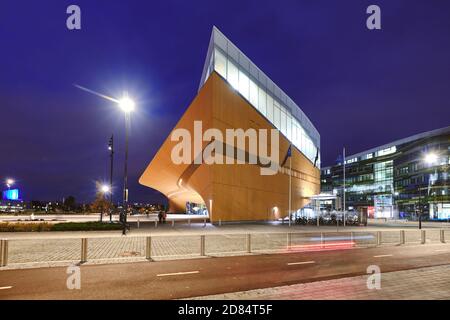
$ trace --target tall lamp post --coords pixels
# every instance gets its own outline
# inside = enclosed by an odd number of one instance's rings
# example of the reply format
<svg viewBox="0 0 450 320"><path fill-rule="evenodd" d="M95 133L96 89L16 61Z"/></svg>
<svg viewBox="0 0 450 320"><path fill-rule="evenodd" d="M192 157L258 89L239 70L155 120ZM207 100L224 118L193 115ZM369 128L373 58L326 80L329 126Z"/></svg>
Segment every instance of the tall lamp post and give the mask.
<svg viewBox="0 0 450 320"><path fill-rule="evenodd" d="M135 106L134 101L126 95L118 102L119 106L123 111L125 115L125 150L124 173L124 179L123 202L123 206L122 219L123 229L122 234L125 235L126 233L126 228L128 205L128 187L127 183L128 175L127 170L128 172L128 141L130 122L130 113L134 110Z"/></svg>
<svg viewBox="0 0 450 320"><path fill-rule="evenodd" d="M110 187L109 185L110 191L110 223L112 222L113 204L112 183L113 185L113 164L114 146L113 135L112 135L109 141L108 145L108 149L110 152Z"/></svg>
<svg viewBox="0 0 450 320"><path fill-rule="evenodd" d="M104 198L106 199L106 195L111 192L111 190L108 185L102 185L100 189L101 193L102 193ZM100 215L100 222L104 221L103 220L103 213L104 215L103 209L103 205L102 208Z"/></svg>
<svg viewBox="0 0 450 320"><path fill-rule="evenodd" d="M346 163L345 146L343 149L343 221L344 228L346 225L346 198L345 200L346 194Z"/></svg>
<svg viewBox="0 0 450 320"><path fill-rule="evenodd" d="M427 154L426 154L424 158L424 162L430 167L436 164L438 160L438 157L436 153L431 152ZM420 209L419 222L419 229L421 229L421 223L423 211L423 205L421 211ZM430 194L430 190L428 192L428 198ZM429 179L429 181L431 177L431 173ZM434 171L437 172L437 169ZM430 189L430 185L429 188ZM429 182L430 184L430 181Z"/></svg>
<svg viewBox="0 0 450 320"><path fill-rule="evenodd" d="M126 235L126 217L128 205L128 197L127 174L128 146L128 134L130 123L130 114L135 108L135 104L126 92L120 100L113 98L77 84L74 84L74 86L82 90L114 102L121 108L125 115L125 154L124 177L123 204L123 210L121 217L121 221L123 225L123 234Z"/></svg>

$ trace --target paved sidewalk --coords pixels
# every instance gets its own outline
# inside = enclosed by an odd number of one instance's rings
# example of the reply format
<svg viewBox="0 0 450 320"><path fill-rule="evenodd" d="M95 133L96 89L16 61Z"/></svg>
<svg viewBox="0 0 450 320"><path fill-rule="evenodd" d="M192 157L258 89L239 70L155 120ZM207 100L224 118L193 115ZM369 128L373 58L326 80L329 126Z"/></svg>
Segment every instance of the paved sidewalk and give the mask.
<svg viewBox="0 0 450 320"><path fill-rule="evenodd" d="M131 222L132 230L128 232L126 237L159 235L164 236L198 235L205 234L225 234L270 233L305 232L315 233L318 232L360 232L393 231L403 230L418 231L417 226L409 224L391 226L387 225L351 226L344 227L342 226L314 226L292 225L290 228L287 223L281 224L280 222L264 223L236 223L224 224L220 226L207 223L205 227L203 222L193 222L189 226L187 222L176 222L173 227L170 223L160 224L156 228L152 219L142 218L140 221L140 228L138 228L136 223ZM91 238L112 237L123 238L121 229L113 231L86 231L38 232L0 232L0 239L22 239L79 238L86 237ZM432 228L424 225L423 230L435 230L444 229L450 232L450 224L444 223L436 223Z"/></svg>
<svg viewBox="0 0 450 320"><path fill-rule="evenodd" d="M425 300L450 299L450 265L446 265L401 271L398 271L381 274L381 290L368 290L366 283L369 276L360 276L286 286L239 292L191 298L192 299L230 300L343 300Z"/></svg>
<svg viewBox="0 0 450 320"><path fill-rule="evenodd" d="M368 247L377 245L377 232L370 232L371 228L356 227L348 228L340 228L338 233L335 227L296 227L250 224L248 225L231 225L224 227L208 226L204 228L197 225L190 228L182 227L178 228L165 225L151 233L147 230L137 230L126 236L122 236L117 232L76 232L14 233L8 234L0 232L0 238L7 236L9 240L8 250L9 256L7 268L14 268L31 267L36 263L54 264L69 263L80 260L81 254L81 238L88 238L88 261L97 263L115 262L119 260L128 261L132 260L139 261L145 260L146 252L146 236L152 236L151 243L151 257L156 260L185 258L201 256L201 238L199 234L205 234L205 254L209 256L225 256L246 254L250 248L252 253L259 253L297 251L308 251L328 248L325 246ZM382 232L382 245L398 245L400 241L400 233L392 228ZM406 230L405 235L405 244L421 244L421 234L419 230ZM440 243L440 229L428 229L426 233L426 243ZM450 230L446 229L444 234L447 241L450 237ZM247 247L248 239L246 234L251 234L251 246ZM293 232L289 238L286 232Z"/></svg>

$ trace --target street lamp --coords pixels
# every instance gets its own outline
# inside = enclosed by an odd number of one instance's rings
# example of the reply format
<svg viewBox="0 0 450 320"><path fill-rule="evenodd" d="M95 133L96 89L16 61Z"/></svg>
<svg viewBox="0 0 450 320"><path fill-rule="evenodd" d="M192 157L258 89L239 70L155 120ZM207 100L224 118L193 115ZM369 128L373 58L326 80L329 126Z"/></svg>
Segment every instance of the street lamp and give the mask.
<svg viewBox="0 0 450 320"><path fill-rule="evenodd" d="M105 184L104 184L100 186L100 191L103 195L104 198L106 198L106 196L111 190L109 186ZM100 215L100 222L104 221L103 220L103 214L104 214L103 210L104 206L102 204L102 207Z"/></svg>
<svg viewBox="0 0 450 320"><path fill-rule="evenodd" d="M438 160L438 156L437 154L433 152L429 152L424 156L423 160L428 166L432 166L436 164ZM421 194L420 185L419 187L419 229L423 228L422 227L422 223L423 207L420 202L421 198ZM429 195L429 190L428 192L428 197Z"/></svg>
<svg viewBox="0 0 450 320"><path fill-rule="evenodd" d="M133 100L126 95L121 99L119 101L119 105L122 110L126 113L129 113L133 111L135 107L135 104Z"/></svg>
<svg viewBox="0 0 450 320"><path fill-rule="evenodd" d="M114 147L114 138L112 134L108 144L108 148L110 155L110 223L112 223L113 205L113 195L112 191L113 177L113 167Z"/></svg>
<svg viewBox="0 0 450 320"><path fill-rule="evenodd" d="M13 179L8 178L7 180L6 178L6 184L9 190L11 187L15 182Z"/></svg>
<svg viewBox="0 0 450 320"><path fill-rule="evenodd" d="M105 195L110 192L110 187L107 185L102 185L101 188L101 192Z"/></svg>
<svg viewBox="0 0 450 320"><path fill-rule="evenodd" d="M98 96L113 102L117 103L120 108L124 111L125 117L125 139L126 137L125 146L125 157L124 180L123 205L123 215L122 219L123 227L123 234L126 235L126 216L128 204L128 198L127 175L128 146L128 135L130 118L130 114L135 108L135 102L129 97L127 93L120 99L116 99L77 84L74 84L74 86L82 90ZM112 145L110 151L112 151L113 149Z"/></svg>
<svg viewBox="0 0 450 320"><path fill-rule="evenodd" d="M128 175L127 177L128 157L128 141L130 122L130 114L135 108L135 102L126 94L119 100L118 104L120 108L121 108L125 115L125 151L124 174L124 179L123 202L123 217L122 215L123 230L122 234L125 235L126 233L126 225L128 206L128 190L127 181Z"/></svg>
<svg viewBox="0 0 450 320"><path fill-rule="evenodd" d="M431 152L431 153L426 154L424 158L424 160L428 165L432 165L436 163L437 163L438 158L437 154Z"/></svg>

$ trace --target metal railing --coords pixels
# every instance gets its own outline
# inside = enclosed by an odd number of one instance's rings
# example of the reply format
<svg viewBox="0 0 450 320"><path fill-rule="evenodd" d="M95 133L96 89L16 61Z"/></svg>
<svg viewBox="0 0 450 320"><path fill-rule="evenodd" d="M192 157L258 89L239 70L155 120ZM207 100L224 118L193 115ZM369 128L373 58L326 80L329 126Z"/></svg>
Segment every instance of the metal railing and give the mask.
<svg viewBox="0 0 450 320"><path fill-rule="evenodd" d="M193 221L198 222L203 222L203 226L206 227L208 219L210 218L206 217L201 217L199 218L187 218L183 219L177 218L170 218L165 220L165 223L169 224L173 227L175 226L175 222L186 222L190 226ZM158 218L145 219L141 219L141 217L136 217L138 218L134 221L129 221L132 222L136 222L137 226L137 228L140 228L140 224L143 223L148 222L152 222L154 223L154 227L157 228L160 223Z"/></svg>
<svg viewBox="0 0 450 320"><path fill-rule="evenodd" d="M131 258L138 258L150 260L161 258L220 256L241 255L240 254L308 251L342 249L348 249L356 247L371 247L383 245L394 245L440 243L445 243L450 235L450 230L434 230L368 231L311 232L267 233L227 234L210 234L174 236L148 236L108 237L45 239L0 239L0 267L11 265L27 263L56 262L65 262L69 261L84 263L90 261L106 261L114 259Z"/></svg>

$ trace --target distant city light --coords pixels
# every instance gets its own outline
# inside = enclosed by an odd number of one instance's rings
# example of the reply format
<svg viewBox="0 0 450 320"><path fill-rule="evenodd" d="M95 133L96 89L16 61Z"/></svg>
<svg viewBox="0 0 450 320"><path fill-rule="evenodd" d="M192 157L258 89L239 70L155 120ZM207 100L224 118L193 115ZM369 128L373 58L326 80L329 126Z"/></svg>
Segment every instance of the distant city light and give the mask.
<svg viewBox="0 0 450 320"><path fill-rule="evenodd" d="M3 199L6 200L19 200L19 190L17 189L10 189L12 190L7 190L3 192Z"/></svg>
<svg viewBox="0 0 450 320"><path fill-rule="evenodd" d="M13 179L8 178L7 180L6 178L6 184L8 188L9 190L10 188L15 182Z"/></svg>

